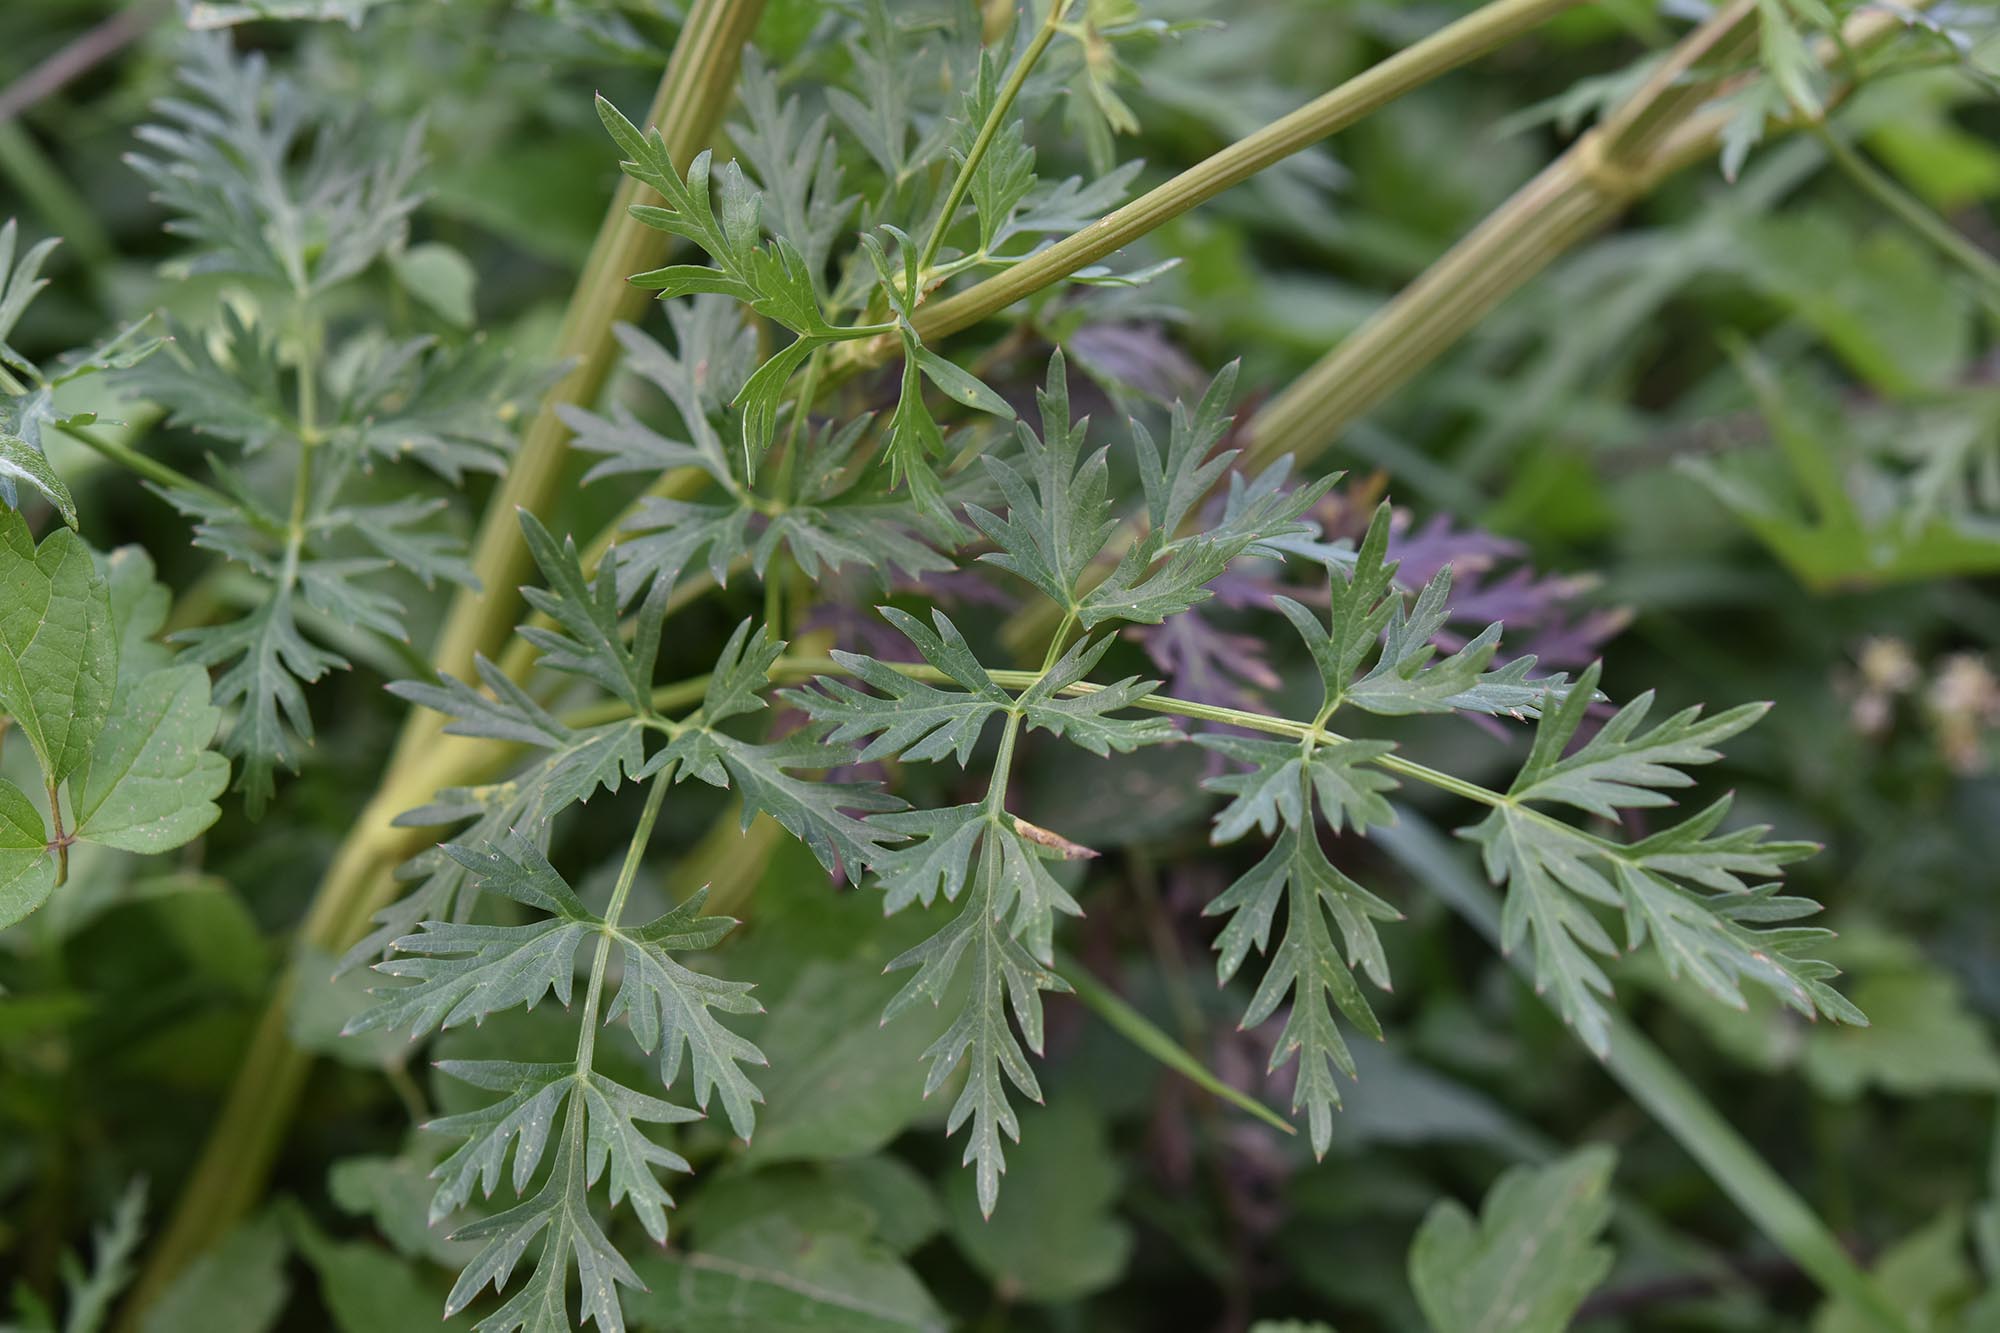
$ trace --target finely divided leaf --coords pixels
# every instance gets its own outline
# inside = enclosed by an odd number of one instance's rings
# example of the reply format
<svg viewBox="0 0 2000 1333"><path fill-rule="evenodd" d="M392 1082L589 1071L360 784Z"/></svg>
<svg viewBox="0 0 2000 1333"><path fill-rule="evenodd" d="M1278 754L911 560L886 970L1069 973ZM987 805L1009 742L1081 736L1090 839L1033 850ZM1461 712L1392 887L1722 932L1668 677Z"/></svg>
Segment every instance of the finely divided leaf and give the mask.
<svg viewBox="0 0 2000 1333"><path fill-rule="evenodd" d="M638 626L628 647L620 627L622 601L618 584L616 548L606 551L593 577L586 578L573 538L565 537L560 545L535 516L524 510L518 515L526 542L546 582L547 588L523 587L523 596L534 609L556 622L558 630L524 625L519 632L542 652L541 664L591 680L641 713L650 711L651 679L671 576L656 578L638 614Z"/></svg>
<svg viewBox="0 0 2000 1333"><path fill-rule="evenodd" d="M177 216L167 226L196 246L186 272L238 275L268 280L304 300L352 278L405 240L408 217L421 199L412 184L423 166L419 125L387 151L355 139L330 122L313 123L302 110L311 101L283 79L272 78L262 54L236 58L227 37L206 34L190 42L180 77L190 97L164 99L155 106L161 121L141 128L138 136L155 154L130 153L125 160L148 180L160 201Z"/></svg>
<svg viewBox="0 0 2000 1333"><path fill-rule="evenodd" d="M1280 904L1286 910L1285 930L1241 1021L1246 1028L1261 1023L1290 998L1290 1009L1271 1055L1270 1068L1274 1072L1297 1056L1300 1062L1293 1094L1293 1110L1307 1112L1315 1154L1324 1155L1332 1139L1332 1112L1341 1105L1335 1071L1354 1077L1354 1063L1332 1013L1336 1009L1366 1034L1379 1040L1383 1030L1350 971L1350 963L1360 966L1377 986L1388 989L1387 966L1374 922L1401 919L1400 913L1331 865L1310 828L1285 827L1269 854L1205 909L1205 914L1231 916L1217 941L1219 982L1228 983L1253 947L1264 951ZM1348 949L1345 959L1327 926L1330 912Z"/></svg>
<svg viewBox="0 0 2000 1333"><path fill-rule="evenodd" d="M1712 747L1748 728L1768 710L1769 704L1745 704L1705 719L1699 706L1690 707L1640 732L1654 699L1650 691L1632 700L1571 755L1563 754L1580 726L1601 670L1595 664L1583 673L1560 707L1544 713L1530 755L1508 793L1521 801L1558 801L1610 819L1622 808L1648 808L1673 804L1667 791L1693 785L1694 780L1680 768L1711 763L1722 756Z"/></svg>
<svg viewBox="0 0 2000 1333"><path fill-rule="evenodd" d="M1616 956L1620 948L1598 919L1597 908L1622 913L1628 950L1654 942L1671 977L1684 976L1720 1002L1742 1008L1741 980L1755 980L1800 1014L1865 1024L1861 1012L1827 984L1838 970L1809 953L1829 932L1792 926L1756 929L1818 910L1806 900L1778 898L1767 882L1813 848L1803 843L1765 842L1766 828L1749 828L1711 837L1728 810L1728 798L1635 844L1622 845L1590 836L1532 808L1528 802L1546 799L1609 817L1622 808L1651 808L1670 803L1664 792L1693 784L1681 766L1710 763L1721 756L1709 746L1748 727L1764 710L1752 704L1703 720L1693 707L1641 733L1650 695L1625 706L1584 747L1562 757L1596 688L1595 666L1583 673L1566 699L1546 701L1530 755L1506 803L1463 834L1481 845L1489 877L1508 889L1502 922L1502 947L1512 950L1533 936L1538 987L1555 989L1558 1008L1588 1047L1602 1056L1608 1048L1607 1008L1612 985L1595 957Z"/></svg>
<svg viewBox="0 0 2000 1333"><path fill-rule="evenodd" d="M987 722L1012 706L1014 699L991 681L951 622L940 612L934 612L935 635L907 613L886 606L881 612L911 640L930 663L946 673L961 688L943 689L926 684L869 657L834 650L833 658L873 693L835 678L820 677L811 688L789 691L783 696L817 723L827 724L826 741L840 746L866 742L853 758L862 763L897 755L911 762L935 761L951 756L965 767Z"/></svg>
<svg viewBox="0 0 2000 1333"><path fill-rule="evenodd" d="M308 641L297 627L292 590L281 586L261 605L239 621L184 630L170 637L186 646L185 659L206 668L230 664L216 680L214 699L219 706L238 709L224 737L225 750L241 760L237 785L253 818L260 814L275 790L273 775L278 766L297 771L303 746L312 743L315 728L301 685L348 665L344 659Z"/></svg>
<svg viewBox="0 0 2000 1333"><path fill-rule="evenodd" d="M755 1126L754 1105L764 1100L740 1066L768 1063L757 1047L720 1024L714 1013L760 1014L764 1007L750 995L751 983L720 980L688 969L671 957L670 948L697 949L712 946L735 923L727 918L700 918L698 914L707 894L703 889L672 912L643 927L615 932L622 951L623 971L619 989L604 1014L607 1024L625 1016L636 1043L646 1052L658 1051L662 1084L673 1085L685 1054L689 1061L695 1103L706 1110L712 1094L718 1092L734 1131L748 1141Z"/></svg>
<svg viewBox="0 0 2000 1333"><path fill-rule="evenodd" d="M916 967L917 973L888 1005L885 1021L923 998L938 1004L952 977L964 963L969 976L964 1008L926 1055L929 1065L925 1096L940 1089L962 1062L967 1070L965 1082L948 1115L947 1135L970 1123L970 1132L962 1162L977 1167L977 1195L983 1213L992 1213L1005 1165L1002 1134L1019 1142L1019 1122L1006 1094L1008 1082L1038 1103L1043 1096L1021 1043L1039 1054L1044 1036L1040 992L1068 990L1059 977L1026 950L1004 923L1002 841L990 827L981 843L975 885L957 916L938 934L890 962L890 970ZM1018 1040L1007 1016L1010 1007L1022 1034Z"/></svg>
<svg viewBox="0 0 2000 1333"><path fill-rule="evenodd" d="M491 1012L518 1007L532 1008L549 991L566 1007L570 1004L578 947L598 929L597 921L553 918L518 927L429 921L416 933L391 942L396 955L375 966L382 974L414 980L414 985L377 990L381 1003L353 1019L345 1029L346 1036L382 1028L408 1030L413 1039L429 1031L481 1020Z"/></svg>
<svg viewBox="0 0 2000 1333"><path fill-rule="evenodd" d="M479 1333L568 1333L572 1326L567 1300L570 1267L575 1264L581 1289L580 1322L596 1322L601 1333L623 1333L624 1325L616 1287L640 1289L643 1285L610 1241L590 1210L588 1195L590 1151L586 1111L571 1096L552 1157L549 1176L539 1192L522 1203L455 1231L454 1240L485 1240L486 1245L461 1274L446 1301L446 1318L458 1313L489 1284L502 1290L530 1245L542 1236L542 1247L531 1275L497 1311L475 1325Z"/></svg>
<svg viewBox="0 0 2000 1333"><path fill-rule="evenodd" d="M1392 777L1377 768L1365 767L1394 750L1391 742L1376 740L1346 740L1311 744L1213 733L1196 736L1196 744L1251 767L1246 772L1226 773L1203 780L1203 789L1230 795L1234 799L1217 814L1212 841L1221 845L1245 835L1252 825L1267 836L1280 826L1309 827L1306 797L1316 796L1319 813L1336 833L1350 823L1358 831L1393 822L1393 812L1384 795L1398 785Z"/></svg>
<svg viewBox="0 0 2000 1333"><path fill-rule="evenodd" d="M660 753L685 757L683 770L717 785L733 787L742 796L745 828L758 813L767 813L810 848L830 873L857 873L896 839L889 832L858 814L901 809L903 802L871 784L827 781L801 776L791 770L816 771L840 760L844 751L830 750L812 735L800 731L772 744L755 744L717 733L689 733L687 749L679 742Z"/></svg>
<svg viewBox="0 0 2000 1333"><path fill-rule="evenodd" d="M1081 458L1088 420L1072 422L1064 361L1059 349L1051 358L1046 386L1037 395L1043 423L1040 437L1023 422L1016 429L1025 455L1026 475L1012 463L987 456L981 458L1008 503L1005 519L976 504L966 506L973 520L1000 549L980 557L1026 580L1060 606L1071 606L1076 585L1115 527L1110 511L1106 450Z"/></svg>
<svg viewBox="0 0 2000 1333"><path fill-rule="evenodd" d="M1313 483L1286 489L1290 460L1282 460L1252 480L1232 474L1229 496L1219 520L1183 533L1199 502L1236 457L1236 450L1213 452L1231 422L1227 409L1237 369L1232 363L1216 377L1194 410L1179 400L1173 405L1169 441L1164 456L1142 424L1132 423L1141 480L1147 501L1149 530L1120 560L1113 572L1081 601L1078 620L1087 628L1115 619L1155 625L1210 597L1207 586L1243 554L1281 554L1271 543L1317 534L1317 528L1302 518L1339 477L1333 473Z"/></svg>
<svg viewBox="0 0 2000 1333"><path fill-rule="evenodd" d="M1616 895L1601 873L1579 854L1586 849L1564 834L1547 835L1520 810L1498 810L1463 835L1480 844L1488 878L1507 889L1502 918L1501 948L1509 954L1532 935L1535 952L1537 991L1554 991L1559 1012L1588 1048L1601 1055L1609 1049L1608 1012L1603 1001L1612 995L1611 983L1594 956L1616 956L1617 946L1588 905L1588 900L1616 907Z"/></svg>
<svg viewBox="0 0 2000 1333"><path fill-rule="evenodd" d="M1288 598L1275 599L1313 655L1321 677L1324 703L1329 709L1347 705L1387 716L1464 711L1535 718L1544 702L1577 696L1579 709L1595 698L1594 687L1572 692L1563 676L1527 679L1536 662L1527 656L1491 670L1503 627L1494 622L1455 652L1439 658L1435 640L1448 621L1451 567L1443 566L1411 601L1395 582L1396 564L1386 559L1390 530L1390 506L1380 505L1345 577L1336 568L1331 575L1329 614L1324 625L1313 611Z"/></svg>

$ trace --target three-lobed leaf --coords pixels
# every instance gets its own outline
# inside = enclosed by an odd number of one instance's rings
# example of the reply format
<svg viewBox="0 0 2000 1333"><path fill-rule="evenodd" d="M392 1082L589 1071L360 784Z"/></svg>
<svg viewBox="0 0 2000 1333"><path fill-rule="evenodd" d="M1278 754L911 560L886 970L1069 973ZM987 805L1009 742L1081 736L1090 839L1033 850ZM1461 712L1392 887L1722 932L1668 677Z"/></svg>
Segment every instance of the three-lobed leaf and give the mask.
<svg viewBox="0 0 2000 1333"><path fill-rule="evenodd" d="M215 822L221 812L215 802L229 782L227 759L208 748L221 722L221 711L212 705L207 674L195 666L173 666L120 682L109 718L90 756L70 779L77 838L133 852L156 853L185 844Z"/></svg>
<svg viewBox="0 0 2000 1333"><path fill-rule="evenodd" d="M19 513L0 510L0 632L0 711L9 715L34 751L50 786L64 782L87 758L109 716L116 686L118 644L113 625L108 589L86 544L70 530L58 530L38 545Z"/></svg>
<svg viewBox="0 0 2000 1333"><path fill-rule="evenodd" d="M1559 1333L1568 1327L1580 1304L1611 1270L1613 1252L1597 1240L1611 1216L1610 1184L1616 1157L1610 1148L1587 1147L1545 1167L1511 1167L1487 1194L1478 1219L1453 1200L1434 1205L1416 1235L1409 1254L1410 1279L1419 1303L1436 1333Z"/></svg>
<svg viewBox="0 0 2000 1333"><path fill-rule="evenodd" d="M13 925L43 905L54 890L57 870L56 862L47 845L47 833L42 816L28 796L12 783L0 778L0 929Z"/></svg>

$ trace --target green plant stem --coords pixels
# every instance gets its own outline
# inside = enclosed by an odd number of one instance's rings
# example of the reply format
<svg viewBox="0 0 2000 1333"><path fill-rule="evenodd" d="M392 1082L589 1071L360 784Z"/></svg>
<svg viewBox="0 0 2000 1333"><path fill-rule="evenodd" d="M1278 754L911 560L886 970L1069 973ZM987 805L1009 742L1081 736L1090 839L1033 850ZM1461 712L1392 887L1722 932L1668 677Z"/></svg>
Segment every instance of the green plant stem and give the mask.
<svg viewBox="0 0 2000 1333"><path fill-rule="evenodd" d="M1869 161L1824 123L1814 123L1810 130L1827 152L1830 159L1850 180L1948 260L1958 265L1979 284L1982 297L1989 307L2000 310L2000 261L1964 236Z"/></svg>
<svg viewBox="0 0 2000 1333"><path fill-rule="evenodd" d="M1701 73L1746 55L1757 37L1755 0L1735 0L1683 38L1657 72L1596 129L1588 132L1350 336L1268 403L1246 426L1249 462L1265 464L1289 453L1303 462L1319 457L1351 425L1450 348L1496 306L1580 242L1600 231L1667 177L1717 153L1732 112L1721 96L1752 76ZM1838 40L1822 43L1815 54L1830 68L1880 44L1903 27L1900 16L1870 9L1845 23ZM1851 84L1838 90L1834 101L1852 91Z"/></svg>
<svg viewBox="0 0 2000 1333"><path fill-rule="evenodd" d="M186 475L164 463L139 453L128 446L101 435L85 426L58 422L56 428L102 457L164 487L189 491L221 506L233 507L234 502L217 490ZM0 391L16 397L28 393L27 387L9 370L0 365Z"/></svg>
<svg viewBox="0 0 2000 1333"><path fill-rule="evenodd" d="M141 477L169 489L187 491L219 506L234 507L234 502L218 490L190 477L171 466L83 426L58 425L63 433L107 460L123 467Z"/></svg>
<svg viewBox="0 0 2000 1333"><path fill-rule="evenodd" d="M516 586L529 568L516 511L547 512L568 455L568 432L557 413L560 406L594 402L617 358L614 324L638 318L652 297L627 281L630 275L658 267L667 253L668 236L629 217L630 207L649 198L649 189L628 176L622 177L575 288L554 351L554 359L574 366L549 394L525 433L504 481L489 504L474 547L472 565L480 586L455 598L433 655L439 672L469 677L475 653L494 653L511 631L519 603ZM732 94L742 49L762 12L763 0L698 0L688 15L646 121L657 128L678 169L682 169L710 139ZM413 710L398 751L399 757L429 744L437 730L422 710Z"/></svg>
<svg viewBox="0 0 2000 1333"><path fill-rule="evenodd" d="M1350 79L1311 102L1215 154L1130 203L1024 261L953 296L921 308L913 324L926 342L957 332L1069 276L1268 167L1328 137L1415 88L1492 51L1583 0L1495 0ZM893 350L885 347L871 353L879 359Z"/></svg>
<svg viewBox="0 0 2000 1333"><path fill-rule="evenodd" d="M599 935L586 994L575 1059L579 1079L587 1076L592 1069L601 998L608 972L612 940L672 779L672 764L652 777L638 824L631 839L603 919L604 923Z"/></svg>
<svg viewBox="0 0 2000 1333"><path fill-rule="evenodd" d="M434 660L441 670L469 677L474 654L496 645L512 623L525 556L515 509L547 510L561 472L568 440L555 407L594 398L607 376L616 345L611 325L643 309L648 295L626 283L627 275L656 266L665 237L628 217L640 187L627 177L613 198L566 315L556 355L579 363L551 393L524 436L512 466L490 505L474 552L474 566L483 592L461 592L454 602ZM172 1278L213 1243L259 1199L310 1069L311 1057L289 1043L288 1014L298 979L290 966L282 973L206 1142L127 1306L124 1326L131 1329ZM443 736L440 718L413 708L392 761L321 878L299 931L299 946L337 955L359 937L393 868L424 843L423 831L395 827L395 817L496 760L491 744ZM697 0L683 27L650 115L682 163L712 134L733 87L741 49L761 12L763 0Z"/></svg>
<svg viewBox="0 0 2000 1333"><path fill-rule="evenodd" d="M1070 0L1050 0L1049 12L998 93L961 164L921 252L916 267L920 276L930 268L968 191L979 166L1001 128L1029 75L1056 34L1070 4Z"/></svg>
<svg viewBox="0 0 2000 1333"><path fill-rule="evenodd" d="M1532 275L1616 217L1623 203L1594 190L1575 159L1566 156L1537 177L1395 298L1391 304L1285 388L1248 422L1246 467L1257 468L1288 454L1303 462L1325 451L1344 429L1449 348Z"/></svg>
<svg viewBox="0 0 2000 1333"><path fill-rule="evenodd" d="M114 295L105 276L115 265L116 250L97 213L44 154L31 135L16 120L0 116L0 170L40 214L52 233L62 236L82 259L101 303L112 309Z"/></svg>
<svg viewBox="0 0 2000 1333"><path fill-rule="evenodd" d="M1315 745L1343 744L1353 739L1326 727L1330 709L1310 723L1153 693L1133 701L1133 708L1251 730ZM1558 828L1566 835L1582 839L1615 854L1622 845L1592 835L1507 795L1390 752L1367 761L1383 769L1488 808L1510 807L1523 817ZM771 679L803 679L818 675L847 675L850 669L832 657L788 654L775 660L770 669ZM1066 618L1051 643L1045 666L1036 670L991 669L986 674L1003 689L1024 691L1039 683L1054 663L1073 619ZM665 711L707 681L705 675L663 687L652 696L655 711ZM938 668L924 664L891 662L882 664L911 679L936 684L951 684L951 678ZM1003 733L995 773L1003 775L1011 761L1017 726L1010 725ZM631 715L623 703L612 703L578 716L600 722ZM1105 686L1083 680L1064 687L1059 694L1072 697L1097 693ZM988 798L993 801L995 788L989 788ZM1019 714L1010 714L1010 719L1018 724Z"/></svg>
<svg viewBox="0 0 2000 1333"><path fill-rule="evenodd" d="M1913 1326L1872 1276L1858 1267L1814 1210L1786 1183L1683 1074L1630 1022L1614 1010L1609 1016L1610 1042L1604 1068L1690 1155L1763 1234L1808 1273L1827 1295L1844 1301L1884 1333L1915 1333ZM1465 866L1463 856L1419 815L1404 809L1395 825L1371 830L1370 836L1498 949L1500 944L1501 900L1498 894ZM1533 958L1523 953L1508 959L1524 975L1533 976Z"/></svg>
<svg viewBox="0 0 2000 1333"><path fill-rule="evenodd" d="M998 821L1005 813L1005 797L1024 714L1017 704L1006 714L998 750L992 768L986 802L988 815ZM1065 614L1050 640L1041 667L1031 672L1010 672L1004 673L1023 682L1017 687L1024 690L1040 682L1059 660L1065 638L1075 623L1075 611Z"/></svg>
<svg viewBox="0 0 2000 1333"><path fill-rule="evenodd" d="M1122 998L1100 983L1078 960L1058 954L1058 969L1081 1002L1135 1047L1204 1090L1286 1134L1297 1135L1297 1128L1288 1119L1248 1094L1221 1081L1191 1053Z"/></svg>
<svg viewBox="0 0 2000 1333"><path fill-rule="evenodd" d="M70 840L65 830L62 815L59 784L55 782L48 782L46 788L54 834L53 845L57 852L58 867L54 886L60 888L66 884L68 869L68 851Z"/></svg>

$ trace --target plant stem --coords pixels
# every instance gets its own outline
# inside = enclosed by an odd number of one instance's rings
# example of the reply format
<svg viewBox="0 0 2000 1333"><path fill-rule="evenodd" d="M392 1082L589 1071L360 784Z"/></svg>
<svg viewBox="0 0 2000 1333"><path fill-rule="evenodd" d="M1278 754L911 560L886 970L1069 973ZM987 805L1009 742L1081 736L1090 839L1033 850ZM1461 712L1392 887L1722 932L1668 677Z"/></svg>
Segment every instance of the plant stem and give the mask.
<svg viewBox="0 0 2000 1333"><path fill-rule="evenodd" d="M1603 228L1666 177L1717 152L1733 110L1718 102L1746 76L1701 72L1746 54L1757 35L1755 0L1734 0L1684 38L1658 71L1598 128L1588 132L1363 325L1265 406L1247 425L1248 463L1267 463L1289 453L1303 462L1318 457L1352 424L1456 343L1496 306L1580 242ZM1902 18L1885 10L1856 13L1816 54L1829 67L1879 44L1902 29Z"/></svg>
<svg viewBox="0 0 2000 1333"><path fill-rule="evenodd" d="M93 207L83 198L47 157L30 134L15 120L0 112L0 170L39 214L52 233L62 236L84 262L97 298L108 309L115 309L113 294L103 273L115 263L116 249Z"/></svg>
<svg viewBox="0 0 2000 1333"><path fill-rule="evenodd" d="M219 506L236 507L232 499L214 488L192 478L167 464L136 451L87 427L59 424L58 429L102 457L125 468L143 478L171 490L185 490Z"/></svg>
<svg viewBox="0 0 2000 1333"><path fill-rule="evenodd" d="M553 358L575 365L549 394L524 435L508 473L489 504L471 558L479 589L461 592L454 601L433 655L439 672L469 677L475 652L493 653L511 631L518 604L516 586L529 566L515 511L547 512L568 453L568 432L557 413L559 406L594 402L616 359L615 323L637 319L652 297L629 283L628 276L660 266L669 237L629 217L629 209L652 193L630 176L621 178L566 312ZM697 0L685 23L647 118L659 131L678 169L682 169L710 139L733 90L742 47L762 14L763 0ZM398 750L398 758L430 743L437 730L429 714L414 709Z"/></svg>
<svg viewBox="0 0 2000 1333"><path fill-rule="evenodd" d="M1032 70L1056 34L1069 6L1070 0L1051 0L1048 15L999 91L957 173L921 252L916 267L919 277L931 267L978 168ZM909 293L909 300L917 300L921 293Z"/></svg>
<svg viewBox="0 0 2000 1333"><path fill-rule="evenodd" d="M1097 979L1078 960L1058 954L1058 968L1081 1002L1135 1047L1205 1091L1286 1134L1296 1136L1297 1128L1284 1116L1247 1093L1226 1083L1209 1070L1197 1057Z"/></svg>
<svg viewBox="0 0 2000 1333"><path fill-rule="evenodd" d="M213 488L190 477L162 462L139 453L128 446L103 436L85 426L57 421L56 428L101 456L124 467L138 475L170 489L186 490L220 506L235 507L234 501ZM28 392L27 387L7 368L0 366L0 391L12 396L21 396Z"/></svg>
<svg viewBox="0 0 2000 1333"><path fill-rule="evenodd" d="M59 784L52 781L46 784L46 788L54 834L53 844L57 852L58 864L55 887L60 888L66 884L68 869L68 849L70 841L64 826L61 809Z"/></svg>
<svg viewBox="0 0 2000 1333"><path fill-rule="evenodd" d="M996 757L992 767L986 801L988 817L998 821L1005 813L1005 797L1024 714L1017 704L1006 715ZM1049 641L1041 668L1031 672L1012 671L1001 673L1020 682L1016 687L1025 690L1040 682L1059 660L1065 638L1075 623L1075 614L1073 610L1064 616Z"/></svg>
<svg viewBox="0 0 2000 1333"><path fill-rule="evenodd" d="M1834 164L1865 192L1947 259L1959 265L1979 284L1984 301L1991 307L2000 310L2000 260L1973 243L1871 163L1824 123L1814 123L1810 131L1823 146Z"/></svg>
<svg viewBox="0 0 2000 1333"><path fill-rule="evenodd" d="M594 397L606 378L616 346L611 324L643 310L647 294L628 285L627 275L657 266L665 236L630 219L627 208L639 199L637 183L626 177L612 200L566 315L556 354L580 361L545 400L488 510L475 548L474 567L484 593L460 592L437 647L439 669L468 677L474 653L490 649L504 636L517 604L514 589L525 559L515 508L547 509L566 453L566 434L554 408ZM288 1015L297 975L288 967L276 987L196 1165L128 1303L125 1325L131 1327L172 1278L216 1241L260 1196L302 1089L311 1058L288 1041ZM376 892L393 867L424 844L424 831L394 827L394 818L504 754L487 743L443 736L440 718L413 708L392 762L329 865L301 922L299 944L337 954L357 938L373 911ZM683 28L650 113L677 160L684 163L711 135L734 84L740 50L762 11L762 0L697 0Z"/></svg>
<svg viewBox="0 0 2000 1333"><path fill-rule="evenodd" d="M919 309L914 324L918 335L927 342L968 327L1104 257L1277 162L1307 148L1411 90L1488 53L1581 2L1577 0L1495 0L1219 152L1103 218L1028 259L949 298Z"/></svg>
<svg viewBox="0 0 2000 1333"><path fill-rule="evenodd" d="M589 980L576 1053L578 1077L586 1076L592 1068L601 996L608 972L611 943L668 789L672 784L672 764L652 777L638 824L631 839L603 919Z"/></svg>
<svg viewBox="0 0 2000 1333"><path fill-rule="evenodd" d="M1914 1329L1872 1276L1858 1267L1812 1208L1759 1155L1685 1076L1630 1022L1614 1010L1609 1015L1610 1042L1604 1068L1702 1167L1712 1180L1772 1242L1805 1270L1828 1296L1840 1299L1885 1333L1914 1333ZM1500 896L1467 867L1458 851L1414 811L1399 810L1396 824L1371 830L1370 840L1385 849L1498 949L1501 912ZM1516 969L1532 977L1533 957L1524 953L1508 958Z"/></svg>

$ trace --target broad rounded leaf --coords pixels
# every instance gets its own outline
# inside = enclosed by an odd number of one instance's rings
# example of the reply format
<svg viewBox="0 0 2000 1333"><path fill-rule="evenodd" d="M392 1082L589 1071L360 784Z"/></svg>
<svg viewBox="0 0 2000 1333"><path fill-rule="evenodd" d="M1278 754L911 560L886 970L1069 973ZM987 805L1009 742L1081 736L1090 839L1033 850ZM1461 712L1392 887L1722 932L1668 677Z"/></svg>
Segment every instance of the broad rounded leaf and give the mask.
<svg viewBox="0 0 2000 1333"><path fill-rule="evenodd" d="M56 870L54 858L47 853L45 826L40 813L22 791L12 783L0 779L0 928L11 926L39 908L53 892Z"/></svg>
<svg viewBox="0 0 2000 1333"><path fill-rule="evenodd" d="M196 666L181 666L160 671L121 686L109 720L88 762L80 768L72 786L79 838L128 851L155 853L185 844L213 824L221 812L214 801L227 785L230 766L223 756L207 748L220 724L221 712L212 705L207 674Z"/></svg>
<svg viewBox="0 0 2000 1333"><path fill-rule="evenodd" d="M85 543L71 531L59 530L37 546L24 519L10 511L0 511L0 710L10 714L35 751L48 782L60 783L85 760L109 714L117 671L117 643L107 588Z"/></svg>

